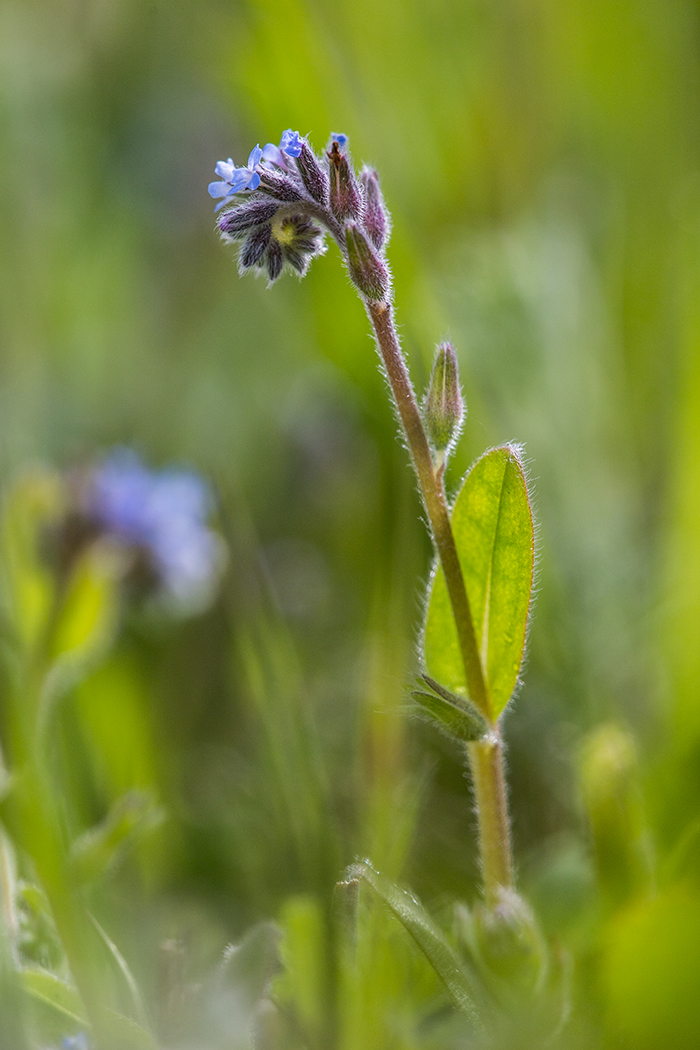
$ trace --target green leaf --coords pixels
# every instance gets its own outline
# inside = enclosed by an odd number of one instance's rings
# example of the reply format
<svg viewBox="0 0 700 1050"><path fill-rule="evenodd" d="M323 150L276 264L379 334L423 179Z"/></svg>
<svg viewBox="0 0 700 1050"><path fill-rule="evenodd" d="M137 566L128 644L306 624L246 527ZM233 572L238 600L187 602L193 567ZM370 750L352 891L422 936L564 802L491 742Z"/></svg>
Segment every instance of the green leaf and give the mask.
<svg viewBox="0 0 700 1050"><path fill-rule="evenodd" d="M151 795L147 792L130 791L115 801L104 820L83 834L73 845L70 856L71 874L80 884L96 881L113 867L127 850L162 822L164 814L155 804Z"/></svg>
<svg viewBox="0 0 700 1050"><path fill-rule="evenodd" d="M119 1045L120 1050L160 1050L153 1036L144 1028L130 1018L108 1009L110 1044Z"/></svg>
<svg viewBox="0 0 700 1050"><path fill-rule="evenodd" d="M525 476L518 449L510 445L488 450L469 470L450 516L471 610L492 716L496 719L506 706L516 687L524 652L534 566L534 530ZM423 636L423 655L427 672L451 693L466 697L468 693L457 636L442 568L438 566L434 572L428 597L427 613Z"/></svg>
<svg viewBox="0 0 700 1050"><path fill-rule="evenodd" d="M435 924L422 904L405 889L397 885L374 869L367 860L349 867L345 876L347 880L359 879L364 881L384 902L414 940L445 986L456 1006L475 1023L479 1024L479 1016L475 1001L476 980L464 961L460 959L443 933Z"/></svg>
<svg viewBox="0 0 700 1050"><path fill-rule="evenodd" d="M83 1005L77 990L60 978L51 972L40 968L28 968L19 971L20 982L25 991L33 998L48 1006L68 1020L82 1028L88 1027Z"/></svg>
<svg viewBox="0 0 700 1050"><path fill-rule="evenodd" d="M470 701L449 692L428 676L424 674L421 679L429 689L419 689L412 691L412 697L419 709L419 713L438 725L445 733L463 742L478 740L488 732L488 723Z"/></svg>

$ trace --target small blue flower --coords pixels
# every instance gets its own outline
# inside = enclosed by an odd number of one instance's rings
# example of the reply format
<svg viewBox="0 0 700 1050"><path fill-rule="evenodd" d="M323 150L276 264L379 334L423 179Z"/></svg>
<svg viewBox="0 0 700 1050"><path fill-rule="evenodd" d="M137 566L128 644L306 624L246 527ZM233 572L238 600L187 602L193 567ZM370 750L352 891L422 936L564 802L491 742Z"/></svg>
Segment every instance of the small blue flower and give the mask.
<svg viewBox="0 0 700 1050"><path fill-rule="evenodd" d="M287 170L285 155L291 157L296 158L300 156L302 151L303 139L298 132L288 129L283 132L279 147L272 143L268 143L263 149L263 160L274 164L282 169Z"/></svg>
<svg viewBox="0 0 700 1050"><path fill-rule="evenodd" d="M163 591L179 602L187 603L210 589L220 564L221 546L219 538L206 524L213 502L209 488L203 478L195 472L173 468L157 471L148 470L134 452L128 449L116 449L94 472L89 499L89 510L103 531L127 547L142 552L150 561Z"/></svg>
<svg viewBox="0 0 700 1050"><path fill-rule="evenodd" d="M280 144L280 150L290 156L295 158L299 157L302 151L303 140L298 132L288 129L283 132Z"/></svg>
<svg viewBox="0 0 700 1050"><path fill-rule="evenodd" d="M236 167L230 157L227 161L220 161L216 164L215 173L220 176L223 181L210 183L208 189L209 194L214 198L220 197L224 198L217 206L216 211L222 207L237 193L246 189L255 190L260 182L260 177L256 170L263 156L263 150L257 145L249 155L247 167Z"/></svg>
<svg viewBox="0 0 700 1050"><path fill-rule="evenodd" d="M343 149L347 144L348 140L348 136L343 133L331 133L331 141L337 142L340 148Z"/></svg>

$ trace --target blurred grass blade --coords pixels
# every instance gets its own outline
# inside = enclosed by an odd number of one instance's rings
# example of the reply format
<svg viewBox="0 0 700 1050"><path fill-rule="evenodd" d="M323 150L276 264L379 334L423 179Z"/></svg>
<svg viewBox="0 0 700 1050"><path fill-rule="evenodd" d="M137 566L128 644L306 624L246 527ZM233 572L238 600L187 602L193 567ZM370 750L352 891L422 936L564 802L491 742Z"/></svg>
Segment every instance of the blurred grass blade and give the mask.
<svg viewBox="0 0 700 1050"><path fill-rule="evenodd" d="M459 958L443 933L437 927L424 907L410 893L376 871L367 861L350 866L346 874L347 880L361 879L380 897L408 932L425 956L446 988L456 1006L476 1024L480 1023L475 999L476 979L472 976L465 963Z"/></svg>
<svg viewBox="0 0 700 1050"><path fill-rule="evenodd" d="M151 1028L147 1010L139 989L138 985L128 964L116 945L111 939L94 916L90 915L91 920L100 937L108 949L125 981L135 1009L140 1024L147 1028Z"/></svg>
<svg viewBox="0 0 700 1050"><path fill-rule="evenodd" d="M437 724L447 734L463 742L478 740L488 732L487 722L470 701L449 692L428 676L424 674L420 679L429 688L413 690L411 694L421 714Z"/></svg>
<svg viewBox="0 0 700 1050"><path fill-rule="evenodd" d="M262 922L249 929L240 944L230 946L226 949L220 970L221 981L234 988L238 996L245 999L246 1008L252 1013L267 990L269 983L281 967L279 947L282 934L280 929L273 922Z"/></svg>
<svg viewBox="0 0 700 1050"><path fill-rule="evenodd" d="M68 1020L82 1028L89 1028L82 1002L76 989L53 973L40 968L27 968L19 971L21 985L29 996L48 1006Z"/></svg>
<svg viewBox="0 0 700 1050"><path fill-rule="evenodd" d="M452 525L471 609L492 715L496 719L508 703L516 686L523 657L534 569L534 529L524 472L518 448L509 445L490 450L475 463L467 475L452 512ZM442 569L437 566L430 589L423 639L423 654L427 671L444 688L460 696L468 695L457 637Z"/></svg>
<svg viewBox="0 0 700 1050"><path fill-rule="evenodd" d="M85 883L98 880L117 863L121 855L150 831L159 826L164 818L163 811L156 806L150 794L146 792L132 791L121 797L114 803L103 821L80 836L71 849L71 873L78 882Z"/></svg>
<svg viewBox="0 0 700 1050"><path fill-rule="evenodd" d="M357 878L351 878L338 882L335 886L333 896L333 915L336 928L344 946L353 954L357 945L359 912L359 893L360 883Z"/></svg>

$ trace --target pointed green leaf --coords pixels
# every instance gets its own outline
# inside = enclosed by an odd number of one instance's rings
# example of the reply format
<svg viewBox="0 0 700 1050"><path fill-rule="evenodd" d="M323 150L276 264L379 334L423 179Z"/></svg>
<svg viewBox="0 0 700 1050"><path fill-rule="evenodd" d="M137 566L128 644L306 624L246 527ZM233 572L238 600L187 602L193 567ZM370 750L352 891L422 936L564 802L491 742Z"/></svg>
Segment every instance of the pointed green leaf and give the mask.
<svg viewBox="0 0 700 1050"><path fill-rule="evenodd" d="M163 821L165 814L157 807L150 793L133 790L119 797L112 806L104 819L77 839L71 849L70 861L72 877L81 883L91 882L100 878L117 863L123 854Z"/></svg>
<svg viewBox="0 0 700 1050"><path fill-rule="evenodd" d="M475 1000L476 981L464 961L460 959L443 933L435 924L423 905L405 889L397 885L374 869L367 860L351 866L346 873L347 880L362 879L381 898L404 927L421 950L445 986L456 1006L471 1018L474 1023L479 1023L479 1018Z"/></svg>
<svg viewBox="0 0 700 1050"><path fill-rule="evenodd" d="M130 1018L116 1012L109 1010L110 1045L118 1045L121 1050L160 1050L153 1036L144 1028Z"/></svg>
<svg viewBox="0 0 700 1050"><path fill-rule="evenodd" d="M51 972L40 968L28 968L19 971L20 982L25 991L33 998L52 1008L66 1020L84 1028L88 1027L84 1008L77 990L57 976Z"/></svg>
<svg viewBox="0 0 700 1050"><path fill-rule="evenodd" d="M463 742L478 740L488 732L489 726L485 719L469 700L449 692L428 676L423 674L420 681L426 687L412 691L412 697L419 709L419 713L434 723L447 734Z"/></svg>
<svg viewBox="0 0 700 1050"><path fill-rule="evenodd" d="M534 532L525 476L518 449L511 445L489 450L475 463L467 475L451 514L453 531L463 573L493 717L500 715L513 694L523 659L534 568ZM467 689L457 636L442 568L436 567L430 587L423 639L423 654L427 672L450 692L467 697Z"/></svg>

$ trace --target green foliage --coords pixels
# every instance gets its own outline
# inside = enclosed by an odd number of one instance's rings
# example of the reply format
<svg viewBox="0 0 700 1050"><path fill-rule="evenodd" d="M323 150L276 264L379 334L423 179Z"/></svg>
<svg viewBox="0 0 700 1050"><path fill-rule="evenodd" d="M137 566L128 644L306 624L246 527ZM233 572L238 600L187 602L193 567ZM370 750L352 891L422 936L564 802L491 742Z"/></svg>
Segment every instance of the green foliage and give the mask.
<svg viewBox="0 0 700 1050"><path fill-rule="evenodd" d="M475 999L475 979L466 963L459 958L454 948L436 925L420 902L407 891L376 871L367 861L353 866L346 872L349 878L362 880L380 897L395 916L402 924L433 967L455 1004L474 1023L479 1023L479 1012Z"/></svg>
<svg viewBox="0 0 700 1050"><path fill-rule="evenodd" d="M449 692L428 676L422 675L421 680L429 689L414 689L411 695L421 713L430 720L438 724L445 733L463 742L479 739L488 732L488 724L481 714L469 700Z"/></svg>
<svg viewBox="0 0 700 1050"><path fill-rule="evenodd" d="M393 880L409 882L447 930L445 897L471 900L478 879L462 764L439 736L406 718L405 683L414 679L415 579L427 576L429 553L412 484L389 417L362 316L330 251L301 286L241 282L214 240L206 179L217 156L236 159L289 126L310 131L318 149L331 127L348 131L354 153L377 166L394 221L391 257L405 347L417 385L425 385L435 338L447 332L456 347L472 420L446 480L452 485L484 447L518 437L536 464L542 551L537 627L530 640L528 682L508 721L508 763L521 887L547 930L554 993L544 1036L516 1005L489 1030L490 1047L660 1050L696 1042L699 754L700 270L697 7L693 0L543 3L243 0L235 4L89 4L79 12L65 0L5 0L0 9L0 345L0 465L3 515L0 710L0 793L6 832L22 778L24 715L34 717L40 699L26 657L39 649L56 594L38 537L63 501L55 472L116 443L139 446L153 463L191 462L217 481L231 554L227 583L216 605L199 619L174 624L127 614L118 636L108 563L86 562L71 624L51 652L65 669L48 680L43 758L52 822L27 809L14 826L34 852L74 863L94 828L100 838L83 891L141 987L164 1047L185 1039L185 1026L167 1029L165 1016L198 1020L189 1043L206 1045L205 1009L192 991L217 972L224 946L258 921L286 915L286 900L319 900L353 856L369 856ZM437 1015L438 981L388 907L360 905L355 970L334 968L330 917L300 908L294 954L342 985L335 1031L324 998L324 1050L450 1050L474 1043L446 1009ZM54 1047L75 1030L59 1011L18 989L18 970L41 967L68 978L63 942L29 851L18 847L16 876L1 879L0 1048ZM425 669L444 691L419 687L429 715L462 737L472 732L457 658ZM169 814L164 828L127 848L117 801L132 791L144 792ZM134 1008L109 952L92 927L104 999L123 1013ZM519 671L515 643L494 683L504 705ZM184 972L170 983L162 975L172 942ZM284 1045L270 1004L269 1046ZM294 986L284 1000L312 1001L311 991Z"/></svg>
<svg viewBox="0 0 700 1050"><path fill-rule="evenodd" d="M512 445L486 452L470 470L456 499L451 517L453 530L470 604L492 715L496 719L507 705L517 684L524 651L534 568L534 531L524 472L518 451ZM442 569L436 566L430 588L423 638L423 654L428 674L452 693L465 698L468 693L462 662Z"/></svg>
<svg viewBox="0 0 700 1050"><path fill-rule="evenodd" d="M27 994L60 1015L60 1020L63 1025L85 1029L88 1025L84 1006L75 988L52 972L45 970L28 968L20 971L20 982Z"/></svg>

